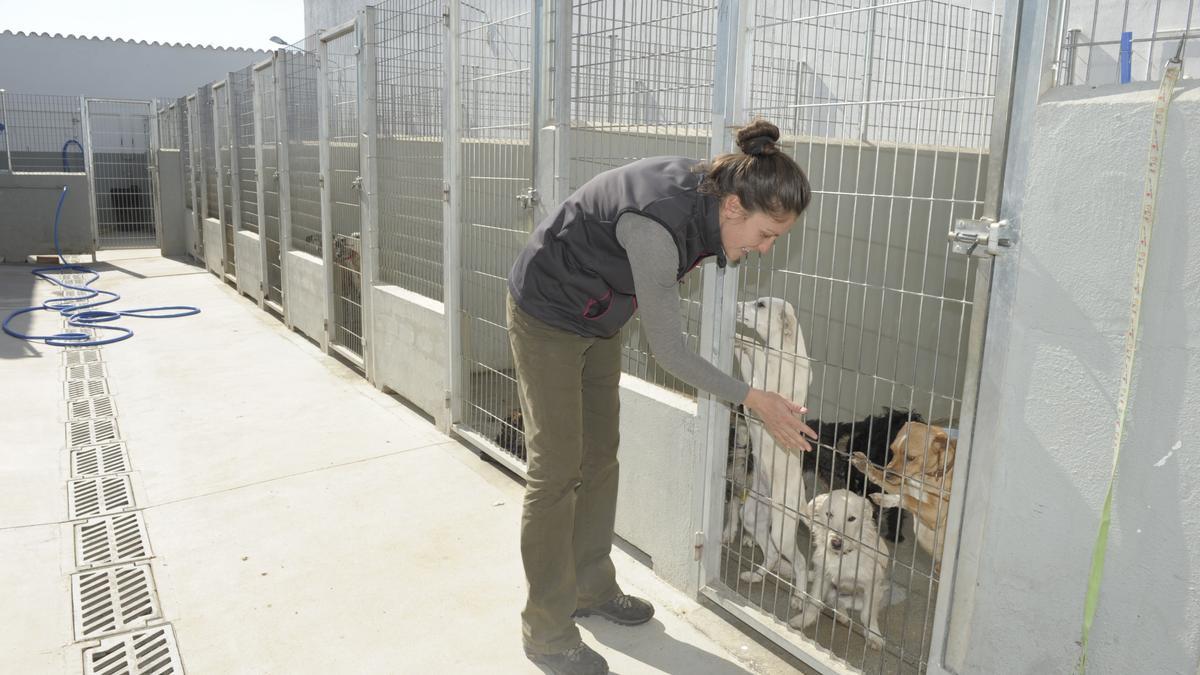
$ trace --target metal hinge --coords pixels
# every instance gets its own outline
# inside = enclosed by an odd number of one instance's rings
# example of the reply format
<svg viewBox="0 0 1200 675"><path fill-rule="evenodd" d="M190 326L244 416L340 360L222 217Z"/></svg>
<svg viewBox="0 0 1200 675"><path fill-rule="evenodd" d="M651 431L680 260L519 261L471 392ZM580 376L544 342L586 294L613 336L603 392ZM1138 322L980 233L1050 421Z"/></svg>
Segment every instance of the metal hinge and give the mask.
<svg viewBox="0 0 1200 675"><path fill-rule="evenodd" d="M530 186L525 192L515 196L517 201L521 203L523 209L530 209L535 204L539 203L540 201L538 193L536 189Z"/></svg>
<svg viewBox="0 0 1200 675"><path fill-rule="evenodd" d="M998 255L1001 248L1011 248L1016 241L1016 236L1012 232L1007 220L994 221L986 218L977 220L971 219L958 219L948 234L948 239L953 245L953 252L979 257L986 257Z"/></svg>
<svg viewBox="0 0 1200 675"><path fill-rule="evenodd" d="M705 543L705 533L702 531L696 531L694 538L694 560L699 561L701 558L702 551Z"/></svg>
<svg viewBox="0 0 1200 675"><path fill-rule="evenodd" d="M444 9L442 17L445 26L448 27L450 26L450 9L448 5L443 8Z"/></svg>
<svg viewBox="0 0 1200 675"><path fill-rule="evenodd" d="M444 390L444 400L445 406L448 410L451 406L452 402L452 394L450 390Z"/></svg>
<svg viewBox="0 0 1200 675"><path fill-rule="evenodd" d="M351 189L361 190L362 188L363 176L356 176L351 183Z"/></svg>
<svg viewBox="0 0 1200 675"><path fill-rule="evenodd" d="M443 202L450 202L450 194L451 188L449 182L444 182L442 188L442 198Z"/></svg>
<svg viewBox="0 0 1200 675"><path fill-rule="evenodd" d="M325 178L323 174L319 174L318 177L318 183L319 187L324 187L325 183Z"/></svg>

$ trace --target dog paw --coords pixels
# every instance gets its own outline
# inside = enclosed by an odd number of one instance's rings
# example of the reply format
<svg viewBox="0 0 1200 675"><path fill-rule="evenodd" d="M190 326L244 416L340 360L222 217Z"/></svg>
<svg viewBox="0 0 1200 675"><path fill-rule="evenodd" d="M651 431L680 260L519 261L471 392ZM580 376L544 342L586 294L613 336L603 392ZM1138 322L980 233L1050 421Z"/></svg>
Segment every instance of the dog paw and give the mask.
<svg viewBox="0 0 1200 675"><path fill-rule="evenodd" d="M857 451L852 454L850 461L855 468L861 471L865 472L870 463L868 458L862 451Z"/></svg>
<svg viewBox="0 0 1200 675"><path fill-rule="evenodd" d="M895 508L901 506L901 496L899 495L884 493L872 493L868 496L874 503L883 508Z"/></svg>
<svg viewBox="0 0 1200 675"><path fill-rule="evenodd" d="M866 639L869 646L877 650L882 650L885 644L885 640L883 638L877 631L871 630L866 630Z"/></svg>
<svg viewBox="0 0 1200 675"><path fill-rule="evenodd" d="M742 572L738 577L744 582L754 584L761 583L765 578L765 576L761 570L754 570Z"/></svg>
<svg viewBox="0 0 1200 675"><path fill-rule="evenodd" d="M789 625L799 630L805 630L818 620L820 613L820 608L810 604L801 612L791 617L788 621Z"/></svg>

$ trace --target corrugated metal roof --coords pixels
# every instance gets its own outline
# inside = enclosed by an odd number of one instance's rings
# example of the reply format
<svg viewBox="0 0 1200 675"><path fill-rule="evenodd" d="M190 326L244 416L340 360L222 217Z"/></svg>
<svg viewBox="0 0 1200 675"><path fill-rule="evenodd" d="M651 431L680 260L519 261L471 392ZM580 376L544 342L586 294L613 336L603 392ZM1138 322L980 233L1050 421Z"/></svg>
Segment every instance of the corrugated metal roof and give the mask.
<svg viewBox="0 0 1200 675"><path fill-rule="evenodd" d="M60 33L51 34L46 32L18 31L6 30L0 33L0 37L12 36L19 37L31 37L76 40L83 40L147 46L185 48L198 49L206 49L220 51L255 53L266 53L271 49L256 49L240 47L227 47L204 44L180 43L174 43L116 38L79 35L70 34L64 35Z"/></svg>

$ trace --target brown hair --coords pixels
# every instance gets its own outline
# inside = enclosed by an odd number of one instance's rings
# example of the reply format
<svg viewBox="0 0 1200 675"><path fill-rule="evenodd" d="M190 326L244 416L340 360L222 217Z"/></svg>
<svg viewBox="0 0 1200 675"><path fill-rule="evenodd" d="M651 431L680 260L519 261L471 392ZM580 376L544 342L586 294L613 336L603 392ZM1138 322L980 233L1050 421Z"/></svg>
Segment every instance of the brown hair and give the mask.
<svg viewBox="0 0 1200 675"><path fill-rule="evenodd" d="M721 199L731 194L738 197L744 209L750 212L765 212L777 217L787 213L801 214L811 201L811 188L804 171L777 145L780 135L778 127L763 119L757 119L737 131L736 140L741 152L723 154L697 167L706 175L698 188L701 193L713 195Z"/></svg>

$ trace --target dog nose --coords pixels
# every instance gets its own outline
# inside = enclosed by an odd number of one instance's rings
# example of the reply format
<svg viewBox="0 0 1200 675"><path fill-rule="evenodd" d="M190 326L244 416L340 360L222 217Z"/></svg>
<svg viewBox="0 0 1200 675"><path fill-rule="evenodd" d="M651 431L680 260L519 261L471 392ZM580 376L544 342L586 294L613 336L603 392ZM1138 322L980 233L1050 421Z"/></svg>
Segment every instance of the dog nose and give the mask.
<svg viewBox="0 0 1200 675"><path fill-rule="evenodd" d="M842 550L843 544L843 540L837 537L833 537L830 542L830 546L833 550L838 551Z"/></svg>

